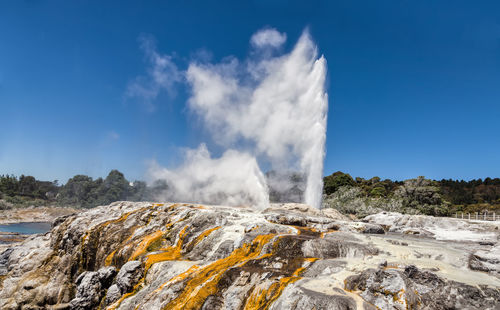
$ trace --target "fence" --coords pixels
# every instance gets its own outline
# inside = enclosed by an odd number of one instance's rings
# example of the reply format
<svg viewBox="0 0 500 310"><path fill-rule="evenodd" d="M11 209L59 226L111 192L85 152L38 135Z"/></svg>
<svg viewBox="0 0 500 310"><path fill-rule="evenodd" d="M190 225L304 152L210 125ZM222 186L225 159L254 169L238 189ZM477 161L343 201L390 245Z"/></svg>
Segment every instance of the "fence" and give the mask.
<svg viewBox="0 0 500 310"><path fill-rule="evenodd" d="M491 221L495 221L499 220L500 222L500 215L496 215L496 213L494 212L484 212L480 213L478 212L472 213L468 213L464 214L463 212L458 212L456 213L455 214L455 218L459 218L469 220L478 220Z"/></svg>

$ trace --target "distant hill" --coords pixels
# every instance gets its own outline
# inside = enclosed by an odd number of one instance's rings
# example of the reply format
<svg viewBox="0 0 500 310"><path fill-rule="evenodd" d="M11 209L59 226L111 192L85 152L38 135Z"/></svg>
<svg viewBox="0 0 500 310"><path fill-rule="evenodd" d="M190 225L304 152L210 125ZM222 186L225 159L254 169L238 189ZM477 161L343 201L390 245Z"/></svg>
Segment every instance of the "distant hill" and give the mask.
<svg viewBox="0 0 500 310"><path fill-rule="evenodd" d="M440 216L450 216L458 212L471 213L489 211L500 211L500 178L490 178L467 181L461 180L431 180L421 176L417 178L403 181L381 180L378 176L370 179L364 179L359 177L353 178L348 174L338 171L324 178L325 206L333 207L342 212L363 215L372 214L381 210L394 211L413 214L422 214Z"/></svg>

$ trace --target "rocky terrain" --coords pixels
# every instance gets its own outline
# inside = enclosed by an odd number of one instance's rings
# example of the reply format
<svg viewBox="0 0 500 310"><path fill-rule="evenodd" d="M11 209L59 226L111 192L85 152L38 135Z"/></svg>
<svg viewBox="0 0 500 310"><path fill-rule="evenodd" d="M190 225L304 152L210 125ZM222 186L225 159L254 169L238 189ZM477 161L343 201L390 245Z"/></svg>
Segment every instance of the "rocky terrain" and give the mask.
<svg viewBox="0 0 500 310"><path fill-rule="evenodd" d="M118 202L80 213L57 218L50 233L30 237L0 253L0 309L409 309L500 309L500 287L499 222L484 225L452 219L442 222L427 216L406 216L396 213L381 213L368 217L362 222L353 222L331 209L320 211L301 204L272 205L269 209L259 210L243 207Z"/></svg>

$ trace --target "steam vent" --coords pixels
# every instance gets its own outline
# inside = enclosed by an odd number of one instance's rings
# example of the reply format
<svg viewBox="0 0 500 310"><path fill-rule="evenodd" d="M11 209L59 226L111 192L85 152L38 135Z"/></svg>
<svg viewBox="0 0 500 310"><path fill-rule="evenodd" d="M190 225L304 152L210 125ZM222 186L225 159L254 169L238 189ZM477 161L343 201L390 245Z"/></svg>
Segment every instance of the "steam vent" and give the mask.
<svg viewBox="0 0 500 310"><path fill-rule="evenodd" d="M0 255L0 309L6 309L267 309L498 309L500 297L500 266L497 230L492 227L460 227L457 219L447 219L446 231L470 231L470 236L486 236L491 242L473 240L458 242L436 237L444 235L436 226L426 222L430 217L393 214L381 214L367 218L365 222L352 222L332 209L323 212L301 204L276 204L262 211L249 208L182 204L163 204L119 202L57 219L51 231L45 234L31 237ZM434 233L421 227L435 227Z"/></svg>

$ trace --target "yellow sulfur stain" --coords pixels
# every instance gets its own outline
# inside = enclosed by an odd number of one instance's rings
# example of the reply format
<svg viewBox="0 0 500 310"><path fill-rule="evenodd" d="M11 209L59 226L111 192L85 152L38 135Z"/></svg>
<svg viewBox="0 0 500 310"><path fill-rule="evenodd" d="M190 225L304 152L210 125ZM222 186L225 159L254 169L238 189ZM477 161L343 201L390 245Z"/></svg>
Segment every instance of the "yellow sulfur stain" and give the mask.
<svg viewBox="0 0 500 310"><path fill-rule="evenodd" d="M183 206L178 203L173 203L175 204L171 204L167 209L167 211L170 211L178 207L179 206Z"/></svg>
<svg viewBox="0 0 500 310"><path fill-rule="evenodd" d="M157 231L147 236L140 242L136 248L136 249L129 259L130 260L134 260L141 255L145 253L147 249L153 242L157 241L163 236L163 232L160 230Z"/></svg>
<svg viewBox="0 0 500 310"><path fill-rule="evenodd" d="M250 230L247 231L250 232L251 232L258 229L260 226L261 225L257 225L253 226ZM291 231L290 229L290 233L293 233Z"/></svg>
<svg viewBox="0 0 500 310"><path fill-rule="evenodd" d="M136 284L131 292L127 293L120 297L121 298L106 308L108 310L116 310L125 299L136 294L139 289L140 285L141 287L143 283L143 279L141 279L138 284Z"/></svg>
<svg viewBox="0 0 500 310"><path fill-rule="evenodd" d="M110 266L112 262L112 260L117 250L115 250L112 252L106 257L105 262L105 266Z"/></svg>
<svg viewBox="0 0 500 310"><path fill-rule="evenodd" d="M144 274L145 276L147 274L147 270L149 269L151 265L157 262L167 260L175 260L181 258L181 251L185 236L187 234L187 230L188 226L185 226L179 235L179 239L176 246L168 248L160 249L166 252L157 254L153 254L148 256L146 262L146 266ZM148 246L154 242L159 240L163 235L163 231L156 231L156 232L145 237L138 246L136 250L129 260L132 260L143 254L147 251ZM118 300L107 308L109 310L113 310L117 309L122 302L127 298L134 295L138 291L140 287L144 282L144 276L131 292L125 294ZM173 278L169 282L175 281L180 279L182 274L178 276ZM191 271L196 269L194 265L189 270L184 273L192 272ZM168 283L167 281L162 287ZM115 250L112 254L114 254Z"/></svg>
<svg viewBox="0 0 500 310"><path fill-rule="evenodd" d="M191 280L189 280L180 295L165 306L164 310L182 310L200 309L207 297L217 292L217 284L225 272L231 267L241 265L248 261L260 257L263 247L276 235L272 234L260 235L255 238L251 244L244 244L242 247L235 250L227 257L219 260L205 267L195 270L190 276Z"/></svg>
<svg viewBox="0 0 500 310"><path fill-rule="evenodd" d="M106 221L97 225L96 227L91 229L87 231L86 232L82 239L82 245L84 244L88 237L88 236L93 229L102 229L107 226L111 224L114 224L123 222L132 214L145 211L152 207L153 207L157 206L153 204L152 206L141 208L124 214L120 217L116 219Z"/></svg>
<svg viewBox="0 0 500 310"><path fill-rule="evenodd" d="M148 271L150 267L154 264L162 261L173 260L177 260L182 258L182 253L181 255L182 248L187 231L188 226L185 226L181 232L180 232L178 241L176 245L172 247L160 249L161 253L157 253L149 255L147 257L145 270ZM194 246L201 242L207 236L214 231L220 229L220 226L218 226L207 230L201 233L197 238L190 242L188 246Z"/></svg>
<svg viewBox="0 0 500 310"><path fill-rule="evenodd" d="M282 278L277 282L272 283L267 289L260 289L256 288L252 293L248 299L245 306L244 310L253 310L268 309L271 304L279 297L284 289L290 284L295 282L300 279L301 279L300 275L307 267L301 267L296 269L292 276ZM318 260L318 258L305 258L304 261L311 262Z"/></svg>
<svg viewBox="0 0 500 310"><path fill-rule="evenodd" d="M122 242L118 249L113 250L105 259L105 266L109 266L112 265L113 261L113 259L118 250L120 250L129 243L129 241L133 238L135 230L138 228L136 227L130 231L130 236ZM151 221L152 218L150 214L150 217L147 224ZM156 205L151 206L154 208L155 206Z"/></svg>
<svg viewBox="0 0 500 310"><path fill-rule="evenodd" d="M177 260L182 258L181 252L184 241L187 231L188 226L185 226L183 230L179 233L179 239L176 246L168 248L160 249L165 252L160 253L152 254L147 257L146 264L146 273L153 264L163 261L172 260ZM195 246L199 243L212 232L221 228L222 227L218 226L207 230L203 232L194 240L190 242L188 246ZM176 278L169 281L170 282Z"/></svg>
<svg viewBox="0 0 500 310"><path fill-rule="evenodd" d="M81 245L83 246L88 238L90 231L87 231L83 236L81 241Z"/></svg>
<svg viewBox="0 0 500 310"><path fill-rule="evenodd" d="M203 267L194 265L184 272L164 283L148 296L153 296L167 286L173 284L187 281L181 293L162 309L166 310L182 310L200 309L208 297L217 293L219 289L218 284L228 269L235 267L241 267L251 260L260 259L272 256L272 253L262 253L265 245L275 238L276 234L258 235L252 242L244 244L240 248L236 249L228 256ZM170 247L162 248L155 254L146 254L154 243L160 241L166 232L159 230L146 236L138 243L133 254L128 259L133 260L145 254L145 276L153 264L163 261L182 259L182 251L189 226L185 226L180 232L176 244ZM248 310L267 309L282 293L286 286L301 279L300 275L308 267L302 264L289 276L276 280L266 288L255 288L248 298L244 309ZM204 231L187 244L187 248L196 246L213 232L222 228L218 226ZM123 300L135 294L145 282L143 277L130 293L125 294L117 301L107 308L113 310L119 307ZM309 235L320 235L319 231L313 228L305 227L296 227L299 234L303 233ZM110 265L117 250L115 250L105 258L105 264ZM180 219L166 225L167 231L184 219ZM129 214L125 214L122 218L104 223L103 225L107 225L111 222L124 221ZM302 258L302 262L314 262L318 258ZM175 204L168 208L173 210Z"/></svg>
<svg viewBox="0 0 500 310"><path fill-rule="evenodd" d="M248 299L244 309L247 310L253 310L268 309L271 304L279 297L286 286L300 279L300 277L296 276L292 276L290 277L286 277L281 279L277 282L272 283L268 288L263 290L259 289L258 288L257 292L252 293Z"/></svg>
<svg viewBox="0 0 500 310"><path fill-rule="evenodd" d="M219 226L206 230L199 235L195 240L191 241L189 245L187 246L193 247L200 243L203 239L212 233L212 232L217 230L221 228L222 227Z"/></svg>
<svg viewBox="0 0 500 310"><path fill-rule="evenodd" d="M130 215L148 210L150 208L155 206L153 205L154 206L150 206L142 208L123 214L120 218L112 220L109 220L99 225L99 226L103 227L107 226L111 224L118 223L125 221Z"/></svg>
<svg viewBox="0 0 500 310"><path fill-rule="evenodd" d="M309 258L304 258L304 261L311 262L311 263L316 261L320 259L319 258L311 257L307 257Z"/></svg>
<svg viewBox="0 0 500 310"><path fill-rule="evenodd" d="M189 269L182 273L172 278L168 281L164 283L158 288L152 292L148 294L149 295L142 300L148 300L162 290L164 287L173 283L182 281L195 271L195 270L199 268L199 266L198 265L194 265L189 268ZM140 304L134 309L138 310L141 309L141 304Z"/></svg>
<svg viewBox="0 0 500 310"><path fill-rule="evenodd" d="M322 239L327 235L332 233L337 232L337 230L331 229L330 229L325 232L321 232L320 234L320 238Z"/></svg>
<svg viewBox="0 0 500 310"><path fill-rule="evenodd" d="M159 241L163 236L163 231L159 230L143 238L136 247L134 253L130 256L128 260L135 260L140 256L148 252L148 247L155 242ZM150 259L148 259L149 263L148 267L152 264L159 261L167 260L171 260L180 258L180 247L182 246L182 242L175 247L164 249L160 249L169 253L162 253L155 255ZM107 256L105 260L105 265L110 266L116 253L123 248L123 245L120 249L116 249ZM167 229L171 228L174 225L182 220L183 219L167 224ZM126 245L132 239L133 235L132 233L122 244ZM181 239L183 239L187 228L187 225L181 233ZM152 207L160 205L161 204L156 204Z"/></svg>
<svg viewBox="0 0 500 310"><path fill-rule="evenodd" d="M154 291L153 291L152 295L153 295L159 292L166 286L172 283L183 281L185 279L196 270L200 268L198 265L194 265L189 268L189 269L182 273L174 277L168 281L164 283L158 288Z"/></svg>
<svg viewBox="0 0 500 310"><path fill-rule="evenodd" d="M174 225L184 220L185 219L180 219L173 222L169 223L166 224L166 228L169 229L173 227L173 225Z"/></svg>
<svg viewBox="0 0 500 310"><path fill-rule="evenodd" d="M307 227L295 226L294 227L298 229L299 233L298 231L299 236L300 234L315 233L319 233L317 229L311 227Z"/></svg>
<svg viewBox="0 0 500 310"><path fill-rule="evenodd" d="M106 221L87 231L83 237L82 240L82 246L83 246L92 230L95 229L101 230L105 227L111 224L114 224L123 222L132 214L144 211L150 208L151 207L147 207L143 208L140 208L140 209L125 213L120 218ZM116 252L116 249L115 251L112 252ZM155 205L151 206L154 207L154 206Z"/></svg>
<svg viewBox="0 0 500 310"><path fill-rule="evenodd" d="M179 235L179 238L176 245L172 247L160 249L161 253L152 254L147 256L146 264L145 269L145 274L152 265L158 262L169 260L177 260L182 257L181 253L183 242L184 244L184 239L187 233L188 226L185 226Z"/></svg>

